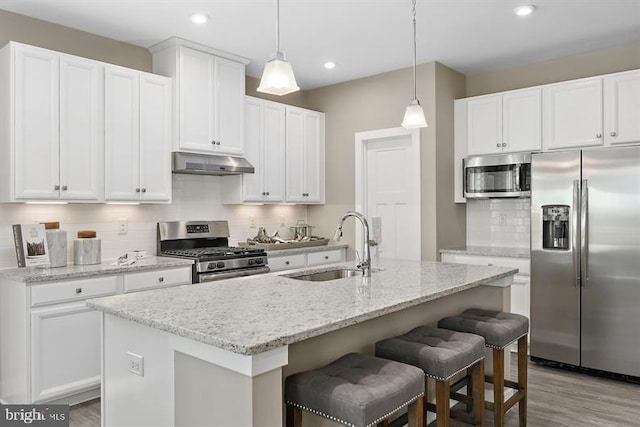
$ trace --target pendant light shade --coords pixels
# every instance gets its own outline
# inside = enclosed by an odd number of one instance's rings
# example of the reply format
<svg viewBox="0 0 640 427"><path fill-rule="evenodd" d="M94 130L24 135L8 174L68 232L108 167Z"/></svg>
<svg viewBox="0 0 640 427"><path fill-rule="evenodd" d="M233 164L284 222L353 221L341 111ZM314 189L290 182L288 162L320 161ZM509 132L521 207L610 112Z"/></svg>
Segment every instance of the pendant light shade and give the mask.
<svg viewBox="0 0 640 427"><path fill-rule="evenodd" d="M416 4L416 0L412 0L413 7L412 11L413 19L413 82L414 96L405 110L405 114L401 125L406 128L419 128L428 127L424 113L424 112L417 97L416 72Z"/></svg>
<svg viewBox="0 0 640 427"><path fill-rule="evenodd" d="M272 58L266 63L259 86L256 91L281 96L300 90L296 81L291 64L287 60L285 54L279 50L279 0L277 0L276 33L276 49Z"/></svg>

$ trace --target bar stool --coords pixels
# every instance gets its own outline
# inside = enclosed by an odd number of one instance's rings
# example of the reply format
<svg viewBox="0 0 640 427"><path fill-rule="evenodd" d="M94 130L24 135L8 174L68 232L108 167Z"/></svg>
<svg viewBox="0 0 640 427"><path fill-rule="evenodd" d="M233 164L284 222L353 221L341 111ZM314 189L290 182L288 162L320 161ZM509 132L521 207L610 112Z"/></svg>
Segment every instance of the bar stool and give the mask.
<svg viewBox="0 0 640 427"><path fill-rule="evenodd" d="M427 378L436 379L436 402L435 406L427 401L427 381L425 377L425 404L431 411L436 413L436 423L438 427L449 427L450 417L463 418L468 422L484 426L484 391L482 386L484 382L484 340L481 336L443 329L420 326L403 335L377 342L375 348L376 356L395 360L422 368ZM466 370L475 378L471 399L467 396L451 393L451 378ZM472 406L472 417L462 417L460 413L451 411L449 405L450 399L463 401Z"/></svg>
<svg viewBox="0 0 640 427"><path fill-rule="evenodd" d="M292 375L286 378L285 383L286 423L287 427L299 427L302 423L302 410L307 411L345 425L355 427L366 427L377 425L387 426L390 416L408 407L409 415L409 426L414 427L422 427L423 421L424 372L412 366L363 354L350 353L321 368Z"/></svg>
<svg viewBox="0 0 640 427"><path fill-rule="evenodd" d="M504 414L517 403L519 403L519 427L526 427L527 417L527 338L529 327L529 320L525 316L497 311L478 309L469 309L456 316L444 318L437 323L439 327L480 335L485 338L486 346L493 350L493 377L486 376L485 381L494 384L494 402L485 402L486 408L494 412L494 427L504 427ZM513 382L504 378L504 349L517 340L518 344L518 382ZM504 399L504 391L505 387L517 390L505 403Z"/></svg>

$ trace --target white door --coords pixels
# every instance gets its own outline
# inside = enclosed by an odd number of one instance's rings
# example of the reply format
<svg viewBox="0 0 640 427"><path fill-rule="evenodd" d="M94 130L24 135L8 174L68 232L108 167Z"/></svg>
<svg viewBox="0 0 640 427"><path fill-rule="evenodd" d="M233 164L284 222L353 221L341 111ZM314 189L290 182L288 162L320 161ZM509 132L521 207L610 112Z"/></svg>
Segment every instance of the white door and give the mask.
<svg viewBox="0 0 640 427"><path fill-rule="evenodd" d="M263 132L263 128L262 124L263 118L262 112L263 108L263 101L255 98L247 97L245 101L244 113L245 117L245 135L244 133L246 157L250 164L254 166L255 170L255 174L245 174L242 176L243 194L243 201L250 202L262 202L264 197L263 180L265 173L264 169L262 136Z"/></svg>
<svg viewBox="0 0 640 427"><path fill-rule="evenodd" d="M473 155L488 154L502 151L502 95L492 95L469 100L467 104L467 134L468 154Z"/></svg>
<svg viewBox="0 0 640 427"><path fill-rule="evenodd" d="M16 168L15 181L15 199L58 199L60 194L59 165L59 55L54 52L27 46L17 46L15 50L15 153Z"/></svg>
<svg viewBox="0 0 640 427"><path fill-rule="evenodd" d="M140 77L139 149L141 201L171 201L171 159L170 155L171 149L172 122L171 107L171 79L151 74L143 73Z"/></svg>
<svg viewBox="0 0 640 427"><path fill-rule="evenodd" d="M245 70L244 64L222 58L216 57L214 62L215 66L215 104L214 109L215 113L216 143L220 141L215 150L221 154L238 155L244 154L244 118Z"/></svg>
<svg viewBox="0 0 640 427"><path fill-rule="evenodd" d="M101 190L103 179L102 155L103 139L104 102L103 97L103 66L97 62L76 57L63 55L60 59L60 176L61 198L69 200L97 200L101 198Z"/></svg>
<svg viewBox="0 0 640 427"><path fill-rule="evenodd" d="M284 201L285 171L285 110L284 105L270 102L263 103L263 142L262 146L264 174L262 175L264 184L265 197L267 201L274 202Z"/></svg>
<svg viewBox="0 0 640 427"><path fill-rule="evenodd" d="M605 142L608 144L614 144L640 142L640 71L635 70L633 71L609 76L604 78L604 100Z"/></svg>
<svg viewBox="0 0 640 427"><path fill-rule="evenodd" d="M421 260L420 193L420 137L419 130L409 130L402 128L396 128L376 131L356 133L356 210L361 210L372 226L372 218L381 217L381 238L379 247L372 249L374 253L378 250L381 258ZM356 250L361 251L357 246L361 239L357 232Z"/></svg>
<svg viewBox="0 0 640 427"><path fill-rule="evenodd" d="M305 178L304 135L304 112L302 109L286 106L286 201L305 203L305 189L304 182Z"/></svg>
<svg viewBox="0 0 640 427"><path fill-rule="evenodd" d="M518 91L514 91L504 95L502 101L503 114L502 143L504 152L537 151L541 150L541 144L542 140L541 135L542 127L541 114L541 89L540 88Z"/></svg>

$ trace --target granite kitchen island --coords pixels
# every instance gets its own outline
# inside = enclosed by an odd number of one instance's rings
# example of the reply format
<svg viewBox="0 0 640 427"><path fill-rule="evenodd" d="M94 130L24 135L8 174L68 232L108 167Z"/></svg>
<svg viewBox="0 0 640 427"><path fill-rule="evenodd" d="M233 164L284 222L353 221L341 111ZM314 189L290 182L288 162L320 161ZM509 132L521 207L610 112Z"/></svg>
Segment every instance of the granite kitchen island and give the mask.
<svg viewBox="0 0 640 427"><path fill-rule="evenodd" d="M515 269L417 261L384 261L383 270L373 272L368 280L360 276L323 282L311 282L285 277L289 271L90 300L87 304L103 312L102 408L103 426L283 426L283 379L292 373L321 366L350 351L373 354L373 346L377 340L403 333L418 325L435 324L440 318L473 306L490 309L506 310ZM326 425L319 418L307 417L304 425ZM332 266L304 270L323 271Z"/></svg>

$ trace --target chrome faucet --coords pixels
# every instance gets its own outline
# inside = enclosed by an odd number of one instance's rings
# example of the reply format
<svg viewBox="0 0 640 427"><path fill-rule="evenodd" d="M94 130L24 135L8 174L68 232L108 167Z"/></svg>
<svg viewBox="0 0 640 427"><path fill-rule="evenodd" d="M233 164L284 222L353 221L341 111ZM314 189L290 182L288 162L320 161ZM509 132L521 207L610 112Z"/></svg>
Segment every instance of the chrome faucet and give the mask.
<svg viewBox="0 0 640 427"><path fill-rule="evenodd" d="M354 211L349 211L340 218L333 240L338 242L342 236L342 229L344 221L349 217L355 217L360 221L363 227L363 259L359 261L357 268L362 270L364 277L371 277L371 260L369 244L370 243L369 236L369 226L367 220L361 213Z"/></svg>

